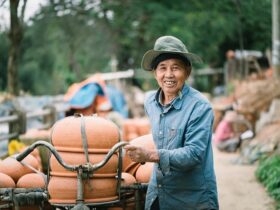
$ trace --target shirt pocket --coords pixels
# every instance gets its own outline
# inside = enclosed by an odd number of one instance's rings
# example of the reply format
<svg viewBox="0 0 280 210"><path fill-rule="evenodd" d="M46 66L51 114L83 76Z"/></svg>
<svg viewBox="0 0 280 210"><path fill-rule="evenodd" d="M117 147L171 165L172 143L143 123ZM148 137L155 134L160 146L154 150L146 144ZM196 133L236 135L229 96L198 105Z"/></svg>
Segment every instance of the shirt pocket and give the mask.
<svg viewBox="0 0 280 210"><path fill-rule="evenodd" d="M173 127L168 127L167 132L167 145L168 149L173 149L177 148L181 146L180 142L182 130L181 132L182 129L180 129Z"/></svg>

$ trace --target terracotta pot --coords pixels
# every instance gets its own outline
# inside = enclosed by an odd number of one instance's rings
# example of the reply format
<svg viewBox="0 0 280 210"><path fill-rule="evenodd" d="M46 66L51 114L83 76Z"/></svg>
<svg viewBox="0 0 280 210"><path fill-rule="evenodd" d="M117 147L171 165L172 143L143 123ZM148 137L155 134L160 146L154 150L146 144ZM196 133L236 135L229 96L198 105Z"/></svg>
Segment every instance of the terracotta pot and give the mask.
<svg viewBox="0 0 280 210"><path fill-rule="evenodd" d="M141 136L130 141L130 144L138 146L146 147L144 148L148 149L154 149L156 148L154 142L153 143L153 138L152 134L146 134L148 135Z"/></svg>
<svg viewBox="0 0 280 210"><path fill-rule="evenodd" d="M79 165L87 162L86 161L85 154L83 153L77 153L71 152L73 153L67 152L58 152L61 156L65 163L72 165ZM115 173L116 173L118 164L118 158L117 154L114 154L106 164L101 168L94 172L94 174L103 174L110 173L108 174ZM63 168L58 162L54 156L51 156L50 165L52 172L74 173L76 176L76 172L71 172ZM92 164L93 164L101 162L104 158L106 154L97 154L89 153L89 159Z"/></svg>
<svg viewBox="0 0 280 210"><path fill-rule="evenodd" d="M124 170L124 172L128 173L134 176L135 176L137 170L140 166L142 164L135 162L131 162Z"/></svg>
<svg viewBox="0 0 280 210"><path fill-rule="evenodd" d="M136 123L135 119L125 119L123 122L123 127L122 125L123 129L123 133L137 133L137 127L135 125L135 121Z"/></svg>
<svg viewBox="0 0 280 210"><path fill-rule="evenodd" d="M131 185L137 182L136 181L136 180L134 176L128 173L123 172L121 175L122 176L121 179L122 177L121 185L124 186Z"/></svg>
<svg viewBox="0 0 280 210"><path fill-rule="evenodd" d="M113 122L100 117L94 116L84 116L85 123L85 127L89 151L93 151L90 149L109 149L119 141L119 133L118 128ZM81 117L70 116L72 117L67 117L55 123L52 129L51 139L53 144L57 150L62 151L76 151L83 152L82 136L81 131Z"/></svg>
<svg viewBox="0 0 280 210"><path fill-rule="evenodd" d="M44 178L42 174L32 173L22 176L18 181L17 184L17 188L45 188L46 186L46 184Z"/></svg>
<svg viewBox="0 0 280 210"><path fill-rule="evenodd" d="M13 157L8 157L1 162L0 165L0 172L4 173L10 176L16 183L20 177L26 174L34 172L31 169L20 163L23 162L29 165L38 170L39 163L35 157L31 155L28 155L27 157L20 162L18 161Z"/></svg>
<svg viewBox="0 0 280 210"><path fill-rule="evenodd" d="M136 177L137 182L142 183L148 183L150 179L153 169L154 163L148 162L147 162L143 165L142 165L137 169L135 177Z"/></svg>
<svg viewBox="0 0 280 210"><path fill-rule="evenodd" d="M15 183L13 179L9 176L7 174L1 173L0 174L0 188L15 188Z"/></svg>
<svg viewBox="0 0 280 210"><path fill-rule="evenodd" d="M114 175L110 177L95 178L87 180L84 180L84 193L85 203L96 203L116 200L118 198L117 193L117 180ZM52 176L49 183L48 187L48 191L50 196L49 202L53 204L72 204L76 203L77 189L77 177L68 177Z"/></svg>
<svg viewBox="0 0 280 210"><path fill-rule="evenodd" d="M130 157L126 154L125 154L122 159L122 171L125 171L125 168L126 170L133 161L129 158Z"/></svg>
<svg viewBox="0 0 280 210"><path fill-rule="evenodd" d="M138 119L137 122L137 128L139 136L141 136L151 133L151 128L149 120L145 118L141 119Z"/></svg>
<svg viewBox="0 0 280 210"><path fill-rule="evenodd" d="M136 133L128 133L127 137L127 141L131 141L131 140L136 138L140 136Z"/></svg>
<svg viewBox="0 0 280 210"><path fill-rule="evenodd" d="M139 136L134 136L130 142L130 144L131 144L144 147L148 149L155 149L155 146L153 140L152 134L148 134L143 136L137 137ZM126 155L124 155L123 160L123 171L128 172L128 167L132 167L130 165L134 162ZM130 171L129 173L131 173Z"/></svg>

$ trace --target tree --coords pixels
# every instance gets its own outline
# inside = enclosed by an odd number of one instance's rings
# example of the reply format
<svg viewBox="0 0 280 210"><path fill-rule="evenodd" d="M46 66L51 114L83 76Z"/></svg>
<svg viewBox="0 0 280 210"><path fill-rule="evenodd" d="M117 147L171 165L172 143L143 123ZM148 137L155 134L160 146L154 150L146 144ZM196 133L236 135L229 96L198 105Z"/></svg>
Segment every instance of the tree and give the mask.
<svg viewBox="0 0 280 210"><path fill-rule="evenodd" d="M7 73L8 81L8 92L13 95L19 95L19 89L18 70L18 66L20 55L20 46L22 41L23 35L23 21L25 9L26 4L27 0L23 0L23 4L21 9L20 16L18 14L18 9L20 0L10 0L10 30L9 35L10 43L8 61Z"/></svg>

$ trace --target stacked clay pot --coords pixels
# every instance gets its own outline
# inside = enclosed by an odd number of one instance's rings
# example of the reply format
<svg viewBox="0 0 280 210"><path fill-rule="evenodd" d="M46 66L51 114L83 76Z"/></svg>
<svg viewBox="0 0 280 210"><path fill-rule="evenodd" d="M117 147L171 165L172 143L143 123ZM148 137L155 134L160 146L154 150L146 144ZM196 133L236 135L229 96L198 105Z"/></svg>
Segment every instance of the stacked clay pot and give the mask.
<svg viewBox="0 0 280 210"><path fill-rule="evenodd" d="M153 166L155 164L148 162L142 165L139 163L134 162L130 161L132 162L125 168L125 172L132 174L136 178L137 182L142 183L148 183L152 172ZM155 146L153 140L152 134L146 134L148 135L141 136L130 141L130 143L131 145L140 146L147 149L155 149Z"/></svg>
<svg viewBox="0 0 280 210"><path fill-rule="evenodd" d="M136 118L132 119L128 119L124 120L122 127L122 140L130 142L132 140L138 137L149 134L151 129L149 120L146 118ZM123 159L123 167L124 171L130 173L134 175L135 173L135 166L134 168L135 163L131 163L133 162L126 156L124 156Z"/></svg>
<svg viewBox="0 0 280 210"><path fill-rule="evenodd" d="M34 172L29 168L21 163L22 162L32 167L37 170L39 169L39 163L37 159L32 155L31 154L26 157L20 162L15 159L15 156L11 156L6 158L2 161L0 163L0 172L6 174L11 177L14 181L16 183L20 177L24 176L26 174Z"/></svg>
<svg viewBox="0 0 280 210"><path fill-rule="evenodd" d="M86 163L86 158L83 147L83 143L81 129L81 117L71 116L72 117L67 117L55 123L52 129L51 140L53 145L59 153L66 164L73 165L80 165ZM108 152L119 140L119 132L117 126L111 121L95 116L83 116L88 147L89 160L91 164L100 163ZM118 198L117 189L117 179L116 179L118 164L118 155L114 154L106 164L101 168L94 172L92 176L84 181L84 199L85 203L96 203L116 200ZM50 166L51 170L50 175L50 181L48 187L48 191L50 195L49 202L53 204L71 204L76 203L77 189L77 173L69 171L63 168L53 155L50 160Z"/></svg>

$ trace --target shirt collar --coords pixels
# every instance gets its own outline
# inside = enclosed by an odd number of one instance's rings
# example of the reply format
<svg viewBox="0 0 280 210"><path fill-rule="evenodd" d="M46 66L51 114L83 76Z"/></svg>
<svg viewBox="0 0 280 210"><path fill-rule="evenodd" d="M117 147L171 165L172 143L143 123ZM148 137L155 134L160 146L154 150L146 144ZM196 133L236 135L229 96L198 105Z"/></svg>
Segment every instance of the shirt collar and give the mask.
<svg viewBox="0 0 280 210"><path fill-rule="evenodd" d="M182 99L184 95L186 95L189 90L189 86L185 84L184 84L183 88L179 92L178 96L175 98L170 102L171 106L172 106L176 109L180 109L182 105L183 101ZM156 101L158 105L163 106L161 102L161 98L162 90L163 89L159 88L156 93L155 96L154 101Z"/></svg>

